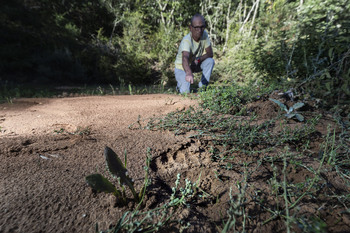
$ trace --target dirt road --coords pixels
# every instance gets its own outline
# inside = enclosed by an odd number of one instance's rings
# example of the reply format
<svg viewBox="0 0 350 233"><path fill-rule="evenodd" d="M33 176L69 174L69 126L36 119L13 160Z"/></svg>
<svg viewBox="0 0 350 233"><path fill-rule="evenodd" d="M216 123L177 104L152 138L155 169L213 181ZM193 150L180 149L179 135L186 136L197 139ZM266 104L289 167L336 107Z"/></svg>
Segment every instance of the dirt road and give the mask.
<svg viewBox="0 0 350 233"><path fill-rule="evenodd" d="M103 154L104 147L109 146L122 155L127 151L128 165L131 175L136 179L136 186L141 185L144 172L145 158L147 148L162 150L185 139L179 136L175 137L170 133L155 132L144 130L131 130L127 127L138 120L139 116L143 119L164 114L177 109L185 108L195 102L175 95L144 95L140 96L113 96L46 99L22 99L14 100L12 104L0 104L0 156L1 160L0 169L0 232L94 232L96 222L103 229L116 222L121 214L120 209L114 207L114 196L101 194L97 198L85 183L85 176L97 172L104 173L106 169Z"/></svg>

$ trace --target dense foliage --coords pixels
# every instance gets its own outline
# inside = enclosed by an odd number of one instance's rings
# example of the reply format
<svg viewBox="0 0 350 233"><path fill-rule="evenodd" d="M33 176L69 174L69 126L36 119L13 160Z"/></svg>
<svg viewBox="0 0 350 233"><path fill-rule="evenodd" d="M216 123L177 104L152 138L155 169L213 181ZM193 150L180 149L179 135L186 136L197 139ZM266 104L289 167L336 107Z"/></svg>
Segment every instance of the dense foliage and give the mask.
<svg viewBox="0 0 350 233"><path fill-rule="evenodd" d="M173 64L180 40L188 31L189 20L194 13L199 12L205 16L207 23L207 29L211 37L215 53L216 63L213 80L230 85L234 82L238 85L278 85L280 89L294 88L297 93L322 99L329 104L349 104L349 73L350 33L349 29L350 5L348 0L229 0L209 1L160 0L152 1L147 0L119 1L114 0L82 1L13 0L4 2L0 10L0 41L2 45L0 49L0 83L50 83L81 84L98 83L113 84L117 83L174 85Z"/></svg>

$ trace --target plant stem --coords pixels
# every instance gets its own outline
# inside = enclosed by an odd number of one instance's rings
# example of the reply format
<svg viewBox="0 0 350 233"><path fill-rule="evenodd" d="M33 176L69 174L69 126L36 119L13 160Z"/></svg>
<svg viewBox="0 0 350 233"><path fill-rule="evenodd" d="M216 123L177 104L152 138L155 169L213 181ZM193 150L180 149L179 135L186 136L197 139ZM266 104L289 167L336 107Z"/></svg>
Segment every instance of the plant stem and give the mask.
<svg viewBox="0 0 350 233"><path fill-rule="evenodd" d="M318 178L320 173L321 168L323 165L326 155L326 153L323 153L323 157L322 157L321 161L314 178L306 191L291 205L289 207L290 209L294 208L297 204L310 190L311 189Z"/></svg>
<svg viewBox="0 0 350 233"><path fill-rule="evenodd" d="M287 233L290 233L290 221L289 210L289 206L288 208L289 202L287 196L287 184L286 171L287 167L286 154L284 154L283 161L284 166L283 169L283 181L284 199L285 203L286 221Z"/></svg>

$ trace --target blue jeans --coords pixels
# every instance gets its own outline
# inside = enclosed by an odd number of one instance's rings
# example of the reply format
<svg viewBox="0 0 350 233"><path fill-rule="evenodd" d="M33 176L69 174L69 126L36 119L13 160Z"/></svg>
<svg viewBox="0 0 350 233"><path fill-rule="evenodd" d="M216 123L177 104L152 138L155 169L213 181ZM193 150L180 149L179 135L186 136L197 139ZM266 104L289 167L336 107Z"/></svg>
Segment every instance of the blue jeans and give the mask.
<svg viewBox="0 0 350 233"><path fill-rule="evenodd" d="M199 88L203 87L208 85L213 68L215 64L214 59L212 58L207 58L202 62L198 68L199 69L193 69L191 65L191 69L193 73L194 73L202 71L202 77L200 82L199 83ZM186 74L183 70L175 68L175 76L177 83L177 90L181 93L189 93L190 91L190 83L185 80Z"/></svg>

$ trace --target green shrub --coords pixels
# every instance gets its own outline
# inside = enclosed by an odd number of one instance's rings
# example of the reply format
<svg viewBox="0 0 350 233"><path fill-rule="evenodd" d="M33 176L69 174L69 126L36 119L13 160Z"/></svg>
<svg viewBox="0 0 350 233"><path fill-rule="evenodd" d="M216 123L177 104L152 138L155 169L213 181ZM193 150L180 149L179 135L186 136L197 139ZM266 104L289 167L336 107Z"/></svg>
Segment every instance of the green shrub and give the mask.
<svg viewBox="0 0 350 233"><path fill-rule="evenodd" d="M244 114L245 112L243 106L249 102L259 99L263 95L267 93L272 90L273 86L265 87L262 85L254 84L243 86L239 85L232 81L222 85L210 85L205 92L200 92L199 97L200 95L201 107L208 109L218 113L231 114Z"/></svg>
<svg viewBox="0 0 350 233"><path fill-rule="evenodd" d="M307 1L303 4L294 2L289 2L281 0L278 4L274 4L272 9L268 10L261 17L260 29L258 31L258 45L254 50L254 67L261 72L265 73L264 80L268 82L279 82L290 87L296 87L301 91L306 92L317 98L325 99L330 105L346 102L350 94L348 86L350 80L349 75L348 63L350 51L349 43L350 37L347 20L350 16L350 8L348 3L344 0L339 1L331 0L324 1L318 0Z"/></svg>
<svg viewBox="0 0 350 233"><path fill-rule="evenodd" d="M257 41L252 37L248 37L248 33L241 34L236 30L231 30L231 38L228 43L228 48L225 53L219 53L216 59L217 61L214 69L213 76L214 80L221 82L229 82L238 83L242 85L246 85L249 83L257 82L261 82L265 76L265 72L260 70L255 67L254 62L254 57L256 56L254 53L254 49L257 45Z"/></svg>

